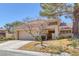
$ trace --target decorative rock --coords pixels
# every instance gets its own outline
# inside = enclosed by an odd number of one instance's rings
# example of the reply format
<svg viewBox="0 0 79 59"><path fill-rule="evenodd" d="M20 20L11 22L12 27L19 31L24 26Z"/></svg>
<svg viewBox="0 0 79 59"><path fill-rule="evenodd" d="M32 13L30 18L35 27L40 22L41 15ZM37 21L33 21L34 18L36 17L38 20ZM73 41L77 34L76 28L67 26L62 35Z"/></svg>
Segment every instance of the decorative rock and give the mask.
<svg viewBox="0 0 79 59"><path fill-rule="evenodd" d="M53 54L50 56L59 56L59 54Z"/></svg>
<svg viewBox="0 0 79 59"><path fill-rule="evenodd" d="M64 52L63 52L59 55L62 56L71 56L71 54Z"/></svg>
<svg viewBox="0 0 79 59"><path fill-rule="evenodd" d="M48 46L47 44L43 44L43 46L40 45L42 44L38 44L35 46L40 48Z"/></svg>

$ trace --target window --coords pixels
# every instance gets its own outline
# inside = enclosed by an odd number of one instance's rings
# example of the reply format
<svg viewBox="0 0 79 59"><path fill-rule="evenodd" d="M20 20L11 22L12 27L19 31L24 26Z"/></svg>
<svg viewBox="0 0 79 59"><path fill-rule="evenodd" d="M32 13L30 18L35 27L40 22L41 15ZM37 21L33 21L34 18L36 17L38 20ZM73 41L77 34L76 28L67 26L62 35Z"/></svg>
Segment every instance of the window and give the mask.
<svg viewBox="0 0 79 59"><path fill-rule="evenodd" d="M71 33L71 30L67 30L67 33Z"/></svg>
<svg viewBox="0 0 79 59"><path fill-rule="evenodd" d="M60 31L61 34L64 34L65 31Z"/></svg>

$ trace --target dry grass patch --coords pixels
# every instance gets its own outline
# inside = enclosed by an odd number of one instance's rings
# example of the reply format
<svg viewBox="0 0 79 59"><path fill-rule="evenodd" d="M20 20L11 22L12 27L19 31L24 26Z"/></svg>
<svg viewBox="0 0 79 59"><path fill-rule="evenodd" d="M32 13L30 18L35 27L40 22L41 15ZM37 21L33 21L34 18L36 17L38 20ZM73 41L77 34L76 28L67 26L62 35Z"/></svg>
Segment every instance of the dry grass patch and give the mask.
<svg viewBox="0 0 79 59"><path fill-rule="evenodd" d="M67 39L60 39L62 40L57 40L45 41L46 44L50 45L59 46L63 46L64 47L68 45L68 44L72 44L70 43L72 42Z"/></svg>
<svg viewBox="0 0 79 59"><path fill-rule="evenodd" d="M19 48L21 50L36 51L41 52L45 52L50 53L48 52L52 53L50 52L55 53L60 53L63 49L63 52L66 48L67 50L67 45L72 44L70 43L72 42L67 39L64 39L60 40L55 40L43 41L43 45L44 44L48 46L41 48L36 46L41 43L37 41L29 43Z"/></svg>
<svg viewBox="0 0 79 59"><path fill-rule="evenodd" d="M43 41L43 45L44 44L48 46L41 48L38 46L37 45L41 43L37 41L29 43L19 48L21 50L35 51L40 52L44 52L48 53L57 54L62 52L66 52L69 53L74 56L79 56L79 49L74 48L75 45L76 47L76 43L79 48L79 41L70 40L66 39L62 39L60 40L55 40Z"/></svg>

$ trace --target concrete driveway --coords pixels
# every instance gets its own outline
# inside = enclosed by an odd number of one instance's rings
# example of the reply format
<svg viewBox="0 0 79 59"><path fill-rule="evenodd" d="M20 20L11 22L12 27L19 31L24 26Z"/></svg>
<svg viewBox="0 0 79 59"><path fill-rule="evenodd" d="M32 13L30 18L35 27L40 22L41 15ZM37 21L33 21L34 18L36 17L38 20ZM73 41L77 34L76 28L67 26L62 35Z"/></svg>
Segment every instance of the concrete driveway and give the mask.
<svg viewBox="0 0 79 59"><path fill-rule="evenodd" d="M33 41L28 41L16 40L10 40L12 41L8 41L0 44L0 56L28 56L28 54L20 52L16 52L19 50L15 50L22 46L28 43L32 42Z"/></svg>
<svg viewBox="0 0 79 59"><path fill-rule="evenodd" d="M27 41L15 40L10 40L12 41L8 41L0 44L0 49L16 49L22 46L31 42L33 41Z"/></svg>

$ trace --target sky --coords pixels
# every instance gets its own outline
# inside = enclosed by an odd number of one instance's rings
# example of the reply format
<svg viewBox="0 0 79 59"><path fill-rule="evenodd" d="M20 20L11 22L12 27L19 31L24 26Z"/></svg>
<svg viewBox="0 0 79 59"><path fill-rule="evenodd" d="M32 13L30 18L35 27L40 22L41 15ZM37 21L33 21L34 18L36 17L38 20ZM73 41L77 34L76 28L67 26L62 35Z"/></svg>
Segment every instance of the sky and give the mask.
<svg viewBox="0 0 79 59"><path fill-rule="evenodd" d="M39 3L25 3L27 4L21 3L16 4L8 3L10 4L6 3L7 4L3 3L5 4L1 3L3 4L0 3L0 27L6 25L4 24L9 23L19 20L20 21L27 17L35 18L40 17L39 13L40 13L41 8ZM62 18L62 22L71 23L71 19L65 19L62 15L61 20Z"/></svg>

